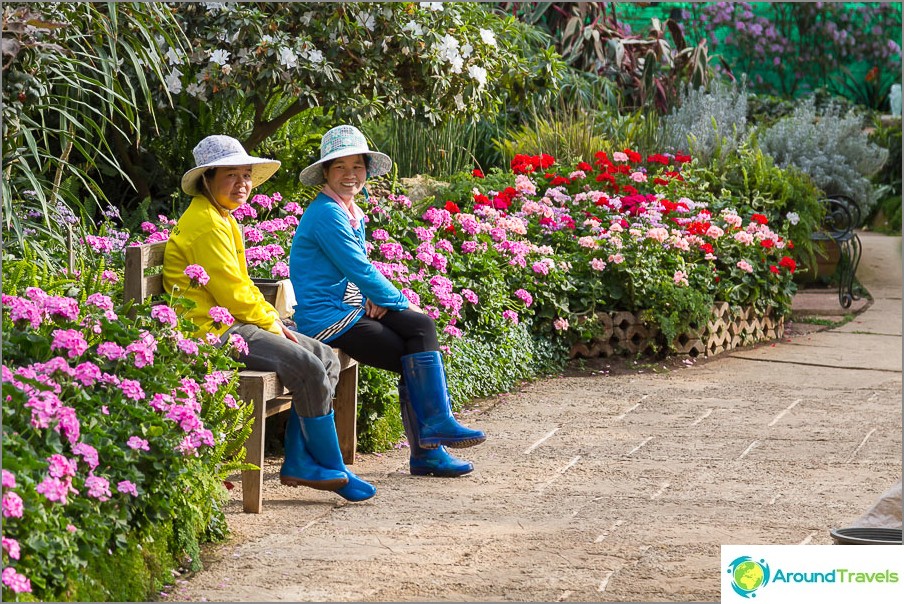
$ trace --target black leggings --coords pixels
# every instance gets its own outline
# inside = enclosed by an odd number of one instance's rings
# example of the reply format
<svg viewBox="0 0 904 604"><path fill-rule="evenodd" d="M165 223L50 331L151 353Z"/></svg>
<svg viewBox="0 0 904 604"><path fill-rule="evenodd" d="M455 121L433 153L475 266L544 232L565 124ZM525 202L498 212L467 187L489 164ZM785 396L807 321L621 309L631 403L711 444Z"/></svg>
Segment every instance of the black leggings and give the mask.
<svg viewBox="0 0 904 604"><path fill-rule="evenodd" d="M428 351L438 351L439 347L434 320L422 313L407 309L402 311L388 311L381 320L377 320L364 316L350 329L338 337L330 341L329 345L342 349L347 354L361 363L400 374L402 373L401 358L404 355Z"/></svg>

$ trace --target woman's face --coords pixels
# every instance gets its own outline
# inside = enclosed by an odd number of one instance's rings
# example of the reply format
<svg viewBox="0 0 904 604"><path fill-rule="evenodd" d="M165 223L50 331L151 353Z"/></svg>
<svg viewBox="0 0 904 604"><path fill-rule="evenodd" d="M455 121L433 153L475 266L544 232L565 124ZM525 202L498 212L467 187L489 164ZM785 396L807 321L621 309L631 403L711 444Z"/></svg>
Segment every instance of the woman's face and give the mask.
<svg viewBox="0 0 904 604"><path fill-rule="evenodd" d="M330 188L341 196L344 200L349 201L360 192L366 183L367 172L364 155L354 155L339 158L333 161L324 173L325 179Z"/></svg>
<svg viewBox="0 0 904 604"><path fill-rule="evenodd" d="M212 178L207 179L209 189L215 200L222 206L231 211L248 201L252 187L251 165L248 166L224 167L217 168Z"/></svg>

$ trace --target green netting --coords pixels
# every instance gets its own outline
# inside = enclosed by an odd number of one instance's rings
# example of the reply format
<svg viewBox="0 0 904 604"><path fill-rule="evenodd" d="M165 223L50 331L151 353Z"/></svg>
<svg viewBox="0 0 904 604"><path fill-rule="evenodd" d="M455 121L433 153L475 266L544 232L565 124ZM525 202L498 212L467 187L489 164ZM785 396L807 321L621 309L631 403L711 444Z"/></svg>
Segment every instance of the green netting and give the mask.
<svg viewBox="0 0 904 604"><path fill-rule="evenodd" d="M818 88L828 88L863 103L878 103L892 83L901 81L901 3L798 3L734 2L712 3L671 2L645 3L619 2L615 6L619 20L637 34L649 32L652 17L664 20L669 17L680 23L689 41L695 43L705 36L711 56L722 58L736 76L746 73L753 90L791 96L805 95Z"/></svg>

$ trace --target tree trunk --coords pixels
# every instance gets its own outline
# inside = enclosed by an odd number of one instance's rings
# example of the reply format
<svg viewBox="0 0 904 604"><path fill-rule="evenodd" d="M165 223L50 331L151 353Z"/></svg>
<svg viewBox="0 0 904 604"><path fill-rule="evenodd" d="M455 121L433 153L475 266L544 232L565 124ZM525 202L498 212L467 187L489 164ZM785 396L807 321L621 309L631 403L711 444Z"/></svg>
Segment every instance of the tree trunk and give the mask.
<svg viewBox="0 0 904 604"><path fill-rule="evenodd" d="M280 115L268 121L262 119L262 111L256 111L253 129L251 133L244 143L245 148L249 151L251 151L264 141L292 118L299 114L308 107L299 100L293 104Z"/></svg>

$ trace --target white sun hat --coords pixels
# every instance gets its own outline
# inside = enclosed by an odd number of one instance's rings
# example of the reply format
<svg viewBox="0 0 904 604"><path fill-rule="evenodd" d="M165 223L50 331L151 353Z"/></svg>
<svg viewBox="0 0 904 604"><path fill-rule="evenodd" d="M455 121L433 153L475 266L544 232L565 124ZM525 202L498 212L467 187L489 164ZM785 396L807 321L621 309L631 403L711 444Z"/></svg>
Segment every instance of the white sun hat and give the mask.
<svg viewBox="0 0 904 604"><path fill-rule="evenodd" d="M323 135L320 147L320 159L303 169L300 173L299 178L302 183L309 185L316 185L324 183L322 164L337 158L355 155L366 155L370 157L367 173L367 177L375 177L383 175L390 171L393 162L386 154L369 149L365 136L356 127L348 125L342 125L331 129Z"/></svg>
<svg viewBox="0 0 904 604"><path fill-rule="evenodd" d="M277 160L250 156L239 141L234 138L223 135L211 135L199 142L193 150L196 167L189 170L183 175L181 182L182 191L190 195L197 195L202 193L199 183L200 178L206 170L217 167L246 166L251 166L252 186L256 187L269 179L280 167L281 162Z"/></svg>

